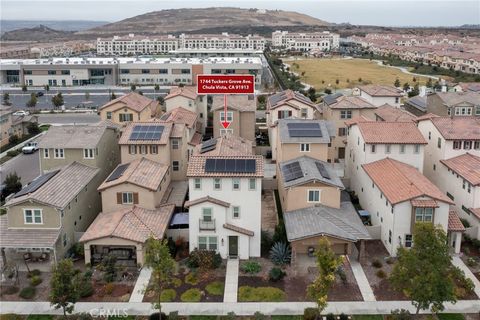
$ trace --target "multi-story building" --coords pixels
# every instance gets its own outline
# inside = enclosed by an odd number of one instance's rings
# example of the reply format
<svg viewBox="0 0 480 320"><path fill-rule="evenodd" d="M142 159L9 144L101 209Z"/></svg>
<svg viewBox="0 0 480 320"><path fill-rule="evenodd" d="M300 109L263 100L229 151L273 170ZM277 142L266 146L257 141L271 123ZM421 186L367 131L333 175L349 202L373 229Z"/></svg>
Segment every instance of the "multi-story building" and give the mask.
<svg viewBox="0 0 480 320"><path fill-rule="evenodd" d="M201 250L213 250L220 253L223 258L230 257L238 257L242 259L260 256L261 220L261 196L264 162L262 156L252 154L252 143L241 138L233 136L225 136L205 142L197 148L195 153L190 158L187 174L189 181L189 200L184 205L189 208L189 240L190 250L197 248Z"/></svg>
<svg viewBox="0 0 480 320"><path fill-rule="evenodd" d="M334 50L339 48L339 35L337 34L326 31L322 32L296 32L280 31L278 30L272 33L272 43L273 47L295 50L296 51L309 51L313 49L319 49L326 51Z"/></svg>
<svg viewBox="0 0 480 320"><path fill-rule="evenodd" d="M400 100L404 95L403 91L397 88L392 86L378 85L365 85L358 88L360 92L360 96L367 101L377 107L387 104L396 107L400 107L401 102Z"/></svg>
<svg viewBox="0 0 480 320"><path fill-rule="evenodd" d="M182 87L175 87L171 88L169 93L164 99L167 113L178 107L181 107L189 111L196 113L198 117L202 123L202 132L204 133L205 129L207 126L208 117L207 108L207 97L204 95L200 95L196 93L196 87L188 86Z"/></svg>
<svg viewBox="0 0 480 320"><path fill-rule="evenodd" d="M104 121L110 121L114 123L122 125L134 121L145 121L160 114L159 106L159 102L134 92L130 92L105 104L99 108L100 117Z"/></svg>
<svg viewBox="0 0 480 320"><path fill-rule="evenodd" d="M254 95L227 95L226 97L223 95L215 95L213 98L211 109L210 109L213 114L213 136L218 137L227 134L231 134L251 141L255 141L256 103L256 99ZM225 102L224 99L227 99L227 111L225 115L224 106ZM230 123L227 129L225 127L221 124L226 121Z"/></svg>
<svg viewBox="0 0 480 320"><path fill-rule="evenodd" d="M480 93L468 91L466 92L440 92L429 94L426 99L426 112L441 116L480 116Z"/></svg>
<svg viewBox="0 0 480 320"><path fill-rule="evenodd" d="M154 54L167 53L178 49L179 42L175 36L171 35L153 37L137 36L130 34L123 37L117 36L110 38L97 38L96 45L97 55L123 55Z"/></svg>
<svg viewBox="0 0 480 320"><path fill-rule="evenodd" d="M225 32L220 34L181 34L179 37L179 49L184 50L193 50L191 51L206 49L211 50L215 50L219 49L224 50L243 50L255 52L264 52L266 40L264 37L257 35L251 35L244 36L236 34L229 34Z"/></svg>

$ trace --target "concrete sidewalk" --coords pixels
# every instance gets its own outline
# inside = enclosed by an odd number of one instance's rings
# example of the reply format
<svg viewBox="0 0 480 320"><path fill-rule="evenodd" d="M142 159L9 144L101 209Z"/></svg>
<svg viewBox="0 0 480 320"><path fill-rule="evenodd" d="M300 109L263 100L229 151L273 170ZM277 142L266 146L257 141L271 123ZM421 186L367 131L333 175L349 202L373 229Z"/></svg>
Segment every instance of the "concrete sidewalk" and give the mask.
<svg viewBox="0 0 480 320"><path fill-rule="evenodd" d="M138 277L130 298L128 303L142 302L145 292L150 280L152 272L150 268L148 268L144 267L141 271Z"/></svg>
<svg viewBox="0 0 480 320"><path fill-rule="evenodd" d="M364 301L376 301L376 299L372 289L361 265L358 261L352 259L352 260L349 259L350 264L352 269L352 271L357 282L357 284L360 290L363 297Z"/></svg>
<svg viewBox="0 0 480 320"><path fill-rule="evenodd" d="M478 297L480 297L480 282L460 258L458 255L453 255L452 258L452 263L463 271L464 271L466 277L470 279L471 279L475 286L474 290Z"/></svg>
<svg viewBox="0 0 480 320"><path fill-rule="evenodd" d="M237 302L238 285L239 263L239 259L227 259L226 276L225 281L224 298L224 302L228 303L232 303Z"/></svg>

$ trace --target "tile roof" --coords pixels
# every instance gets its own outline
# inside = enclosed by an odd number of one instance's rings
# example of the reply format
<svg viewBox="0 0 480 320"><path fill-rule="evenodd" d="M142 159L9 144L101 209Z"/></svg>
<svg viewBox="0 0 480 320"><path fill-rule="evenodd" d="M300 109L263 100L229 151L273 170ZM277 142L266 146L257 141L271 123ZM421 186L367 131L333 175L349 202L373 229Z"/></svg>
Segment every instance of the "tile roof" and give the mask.
<svg viewBox="0 0 480 320"><path fill-rule="evenodd" d="M182 107L177 107L166 113L161 117L160 121L175 123L175 124L180 123L187 125L187 127L192 128L196 125L198 117L198 116L195 112L191 111L188 110Z"/></svg>
<svg viewBox="0 0 480 320"><path fill-rule="evenodd" d="M452 204L452 201L436 186L414 167L393 159L386 158L377 161L361 165L365 171L392 205L417 198L422 197L429 197L442 202Z"/></svg>
<svg viewBox="0 0 480 320"><path fill-rule="evenodd" d="M392 86L378 85L367 85L363 86L360 86L359 89L364 92L371 96L375 96L384 97L386 96L391 97L401 97L404 95L402 90Z"/></svg>
<svg viewBox="0 0 480 320"><path fill-rule="evenodd" d="M368 118L362 115L346 120L344 123L349 127L354 124L356 124L360 122L373 122L374 120Z"/></svg>
<svg viewBox="0 0 480 320"><path fill-rule="evenodd" d="M145 96L141 95L136 92L130 92L111 101L98 108L101 110L117 103L122 104L117 108L127 107L138 112L142 111L146 108L150 108L153 115L154 114L159 103L158 101L149 98Z"/></svg>
<svg viewBox="0 0 480 320"><path fill-rule="evenodd" d="M201 143L202 141L202 135L200 134L201 133L195 132L191 139L188 143L189 144L193 146L195 146Z"/></svg>
<svg viewBox="0 0 480 320"><path fill-rule="evenodd" d="M173 123L172 132L171 130L170 138L183 138L185 131L185 124L181 123Z"/></svg>
<svg viewBox="0 0 480 320"><path fill-rule="evenodd" d="M416 96L409 98L405 103L423 112L425 112L427 108L427 97L425 96Z"/></svg>
<svg viewBox="0 0 480 320"><path fill-rule="evenodd" d="M227 208L230 207L230 203L217 199L213 197L207 196L200 198L194 200L186 201L184 205L186 207L190 207L201 203L208 202L216 204Z"/></svg>
<svg viewBox="0 0 480 320"><path fill-rule="evenodd" d="M230 134L228 135L223 135L217 138L213 138L217 141L214 149L203 153L200 153L203 144L198 144L193 151L193 155L210 156L240 156L253 155L253 143L249 140Z"/></svg>
<svg viewBox="0 0 480 320"><path fill-rule="evenodd" d="M465 231L465 228L458 215L454 208L450 207L448 221L448 226L447 230L450 231L462 232Z"/></svg>
<svg viewBox="0 0 480 320"><path fill-rule="evenodd" d="M241 112L256 112L256 99L254 95L227 95L227 105L228 109L232 109ZM211 111L223 110L224 106L224 95L214 95L212 104Z"/></svg>
<svg viewBox="0 0 480 320"><path fill-rule="evenodd" d="M378 122L363 122L361 121L355 124L358 127L365 142L371 144L427 144L427 142L414 122L388 122L384 121Z"/></svg>
<svg viewBox="0 0 480 320"><path fill-rule="evenodd" d="M144 243L148 238L152 236L157 239L163 238L174 210L175 204L165 204L154 210L150 210L135 206L127 208L123 208L117 211L106 213L100 213L80 239L80 243L107 237L119 238L129 240L140 243Z"/></svg>
<svg viewBox="0 0 480 320"><path fill-rule="evenodd" d="M467 152L467 153L445 160L440 160L440 162L469 182L471 184L475 186L480 185L480 157L471 154Z"/></svg>
<svg viewBox="0 0 480 320"><path fill-rule="evenodd" d="M431 113L427 113L421 116L416 117L415 121L418 122L424 120L429 120L435 117L439 117L438 115Z"/></svg>
<svg viewBox="0 0 480 320"><path fill-rule="evenodd" d="M417 118L416 117L416 116L409 112L401 108L395 107L388 104L384 104L376 109L375 112L376 116L380 118L382 121L393 122L407 122L412 121Z"/></svg>
<svg viewBox="0 0 480 320"><path fill-rule="evenodd" d="M270 96L267 100L267 110L272 110L285 104L287 104L293 107L298 109L298 106L293 105L289 100L295 100L301 103L311 107L315 108L315 104L308 98L302 94L289 89L284 91L283 91Z"/></svg>
<svg viewBox="0 0 480 320"><path fill-rule="evenodd" d="M175 204L176 207L182 207L184 204L186 197L188 193L188 181L182 181L184 180L180 181L171 181L169 186L167 188L162 199L161 203L168 203Z"/></svg>
<svg viewBox="0 0 480 320"><path fill-rule="evenodd" d="M460 82L458 85L463 89L461 90L467 91L480 92L480 83L476 82Z"/></svg>
<svg viewBox="0 0 480 320"><path fill-rule="evenodd" d="M378 108L363 98L359 96L344 96L342 95L334 100L331 104L327 103L328 107L332 109L373 109Z"/></svg>
<svg viewBox="0 0 480 320"><path fill-rule="evenodd" d="M410 202L413 207L429 207L434 208L439 207L438 203L435 200L431 199L412 199Z"/></svg>
<svg viewBox="0 0 480 320"><path fill-rule="evenodd" d="M470 212L474 214L479 220L480 218L480 208L469 208Z"/></svg>
<svg viewBox="0 0 480 320"><path fill-rule="evenodd" d="M194 100L197 98L196 87L189 86L185 86L183 87L173 87L171 88L169 94L163 99L167 100L174 97L179 96L181 96Z"/></svg>
<svg viewBox="0 0 480 320"><path fill-rule="evenodd" d="M243 234L247 235L248 236L254 236L254 232L250 230L237 226L228 223L224 223L223 226L223 228L233 231Z"/></svg>
<svg viewBox="0 0 480 320"><path fill-rule="evenodd" d="M52 126L39 140L39 148L56 148L73 149L96 148L99 142L107 130L116 130L104 122L99 122L101 123L86 125L72 125Z"/></svg>
<svg viewBox="0 0 480 320"><path fill-rule="evenodd" d="M60 229L50 229L28 228L8 228L8 216L3 214L0 218L0 248L55 248L55 245L60 235Z"/></svg>
<svg viewBox="0 0 480 320"><path fill-rule="evenodd" d="M35 201L50 206L62 209L67 206L70 201L78 194L93 180L100 170L100 169L88 166L75 161L59 169L59 172L57 173L46 182L33 192L15 197L9 198L9 199L4 206L9 207L25 201ZM35 179L31 182L34 183Z"/></svg>
<svg viewBox="0 0 480 320"><path fill-rule="evenodd" d="M280 143L320 143L327 144L331 142L329 131L327 127L327 121L323 120L298 119L290 118L288 119L282 119L278 120L279 137ZM322 137L291 137L290 132L288 128L288 123L318 123L320 127L322 133Z"/></svg>
<svg viewBox="0 0 480 320"><path fill-rule="evenodd" d="M99 192L109 188L124 183L130 183L149 190L156 191L164 179L169 167L163 164L142 157L142 158L134 160L127 164L121 164L116 167L127 165L128 166L120 177L111 181L107 181L109 177L98 187Z"/></svg>
<svg viewBox="0 0 480 320"><path fill-rule="evenodd" d="M433 117L429 119L434 125L438 130L443 137L447 140L480 140L480 117L466 116L459 116L451 117L448 116L444 117Z"/></svg>
<svg viewBox="0 0 480 320"><path fill-rule="evenodd" d="M287 212L284 213L285 226L288 240L293 241L324 235L349 241L354 242L361 239L371 239L371 238L366 228L363 224L351 202L349 201L342 201L339 209L320 205Z"/></svg>
<svg viewBox="0 0 480 320"><path fill-rule="evenodd" d="M187 177L253 177L260 178L264 176L264 160L263 156L259 155L246 155L226 156L222 155L216 156L206 156L202 155L192 155L189 162L187 172ZM207 159L252 159L256 160L256 168L255 172L251 173L242 173L220 172L205 172L205 164Z"/></svg>
<svg viewBox="0 0 480 320"><path fill-rule="evenodd" d="M145 121L133 122L129 122L123 131L118 143L120 145L143 145L147 144L164 145L168 143L173 127L172 123L167 123L156 120L152 121ZM151 125L156 124L164 126L163 132L159 140L131 140L129 139L133 130L136 125Z"/></svg>
<svg viewBox="0 0 480 320"><path fill-rule="evenodd" d="M453 106L462 103L467 103L475 105L480 105L480 93L476 92L468 91L466 92L440 92L434 93L448 106Z"/></svg>

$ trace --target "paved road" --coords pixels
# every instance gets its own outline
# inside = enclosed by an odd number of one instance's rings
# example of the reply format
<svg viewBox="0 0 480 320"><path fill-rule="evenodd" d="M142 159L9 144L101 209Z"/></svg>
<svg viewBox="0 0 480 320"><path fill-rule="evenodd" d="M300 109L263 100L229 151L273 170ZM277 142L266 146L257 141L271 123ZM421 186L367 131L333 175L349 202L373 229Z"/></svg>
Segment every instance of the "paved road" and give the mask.
<svg viewBox="0 0 480 320"><path fill-rule="evenodd" d="M95 123L100 121L100 116L95 113L88 113L90 114L84 113L60 113L58 114L39 114L39 123L44 124L71 124L75 123L78 124L91 123Z"/></svg>
<svg viewBox="0 0 480 320"><path fill-rule="evenodd" d="M22 185L24 185L32 180L36 177L40 175L39 151L32 154L21 154L18 156L0 166L0 181L3 183L7 175L11 173L16 172L21 178Z"/></svg>

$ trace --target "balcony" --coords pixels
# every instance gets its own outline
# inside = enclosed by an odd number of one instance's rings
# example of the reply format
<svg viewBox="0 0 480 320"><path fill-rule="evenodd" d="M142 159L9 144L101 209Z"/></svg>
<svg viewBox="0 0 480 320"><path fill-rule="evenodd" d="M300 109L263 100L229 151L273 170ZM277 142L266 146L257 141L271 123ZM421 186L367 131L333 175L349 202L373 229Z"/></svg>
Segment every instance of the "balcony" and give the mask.
<svg viewBox="0 0 480 320"><path fill-rule="evenodd" d="M206 220L200 219L199 222L199 229L200 231L204 230L208 230L215 231L215 219L211 220Z"/></svg>

